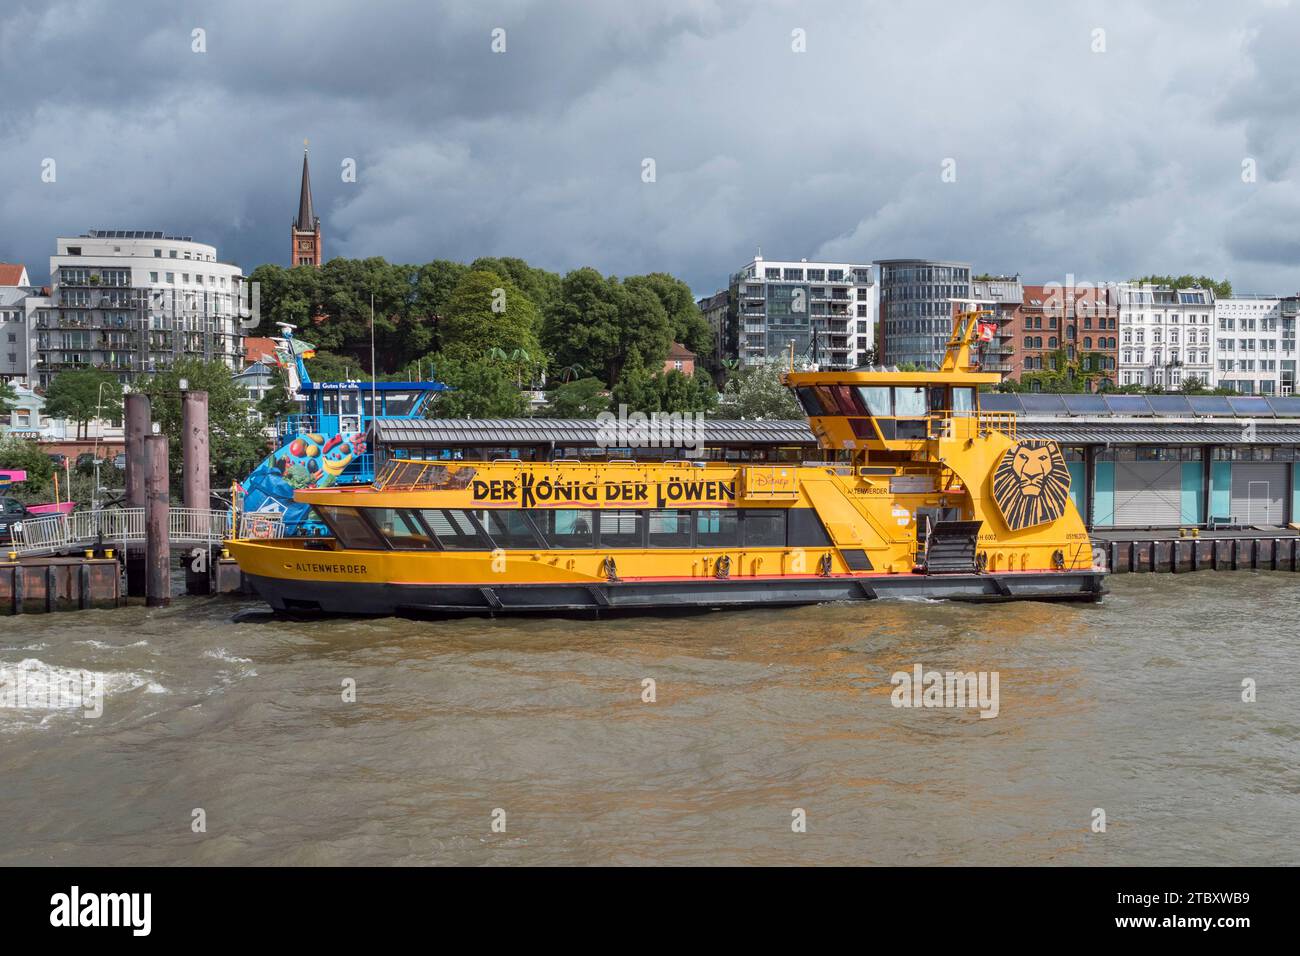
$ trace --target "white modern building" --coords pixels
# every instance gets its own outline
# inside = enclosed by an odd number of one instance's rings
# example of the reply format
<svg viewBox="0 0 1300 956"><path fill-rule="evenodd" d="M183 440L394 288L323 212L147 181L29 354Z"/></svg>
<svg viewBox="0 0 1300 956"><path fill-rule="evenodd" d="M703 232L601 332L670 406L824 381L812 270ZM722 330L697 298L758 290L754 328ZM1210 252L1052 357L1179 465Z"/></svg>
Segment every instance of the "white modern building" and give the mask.
<svg viewBox="0 0 1300 956"><path fill-rule="evenodd" d="M36 320L36 384L45 387L57 372L71 368L99 368L117 372L122 382L165 368L184 356L222 362L237 370L241 365L243 331L239 319L243 275L238 266L218 260L216 247L156 231L92 230L82 236L57 239L57 254L50 258L51 303Z"/></svg>
<svg viewBox="0 0 1300 956"><path fill-rule="evenodd" d="M1214 343L1215 333L1215 295L1210 289L1179 289L1122 283L1119 288L1119 340L1118 385L1139 385L1176 390L1188 379L1195 378L1210 388L1215 385Z"/></svg>
<svg viewBox="0 0 1300 956"><path fill-rule="evenodd" d="M876 285L871 264L773 260L765 260L760 254L732 275L729 287L728 309L723 349L726 356L738 358L742 366L789 362L792 356L796 365L824 369L848 369L867 362L874 345L877 307Z"/></svg>
<svg viewBox="0 0 1300 956"><path fill-rule="evenodd" d="M1242 294L1217 300L1215 304L1216 340L1215 352L1217 384L1245 394L1272 395L1288 395L1293 393L1296 379L1296 327L1297 297Z"/></svg>

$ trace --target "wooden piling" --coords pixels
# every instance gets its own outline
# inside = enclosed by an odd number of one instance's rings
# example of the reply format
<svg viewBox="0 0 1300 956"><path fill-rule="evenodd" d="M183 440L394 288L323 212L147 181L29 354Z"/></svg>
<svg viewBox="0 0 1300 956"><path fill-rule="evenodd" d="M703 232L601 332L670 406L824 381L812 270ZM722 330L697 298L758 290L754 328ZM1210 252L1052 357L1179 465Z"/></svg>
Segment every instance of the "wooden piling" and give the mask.
<svg viewBox="0 0 1300 956"><path fill-rule="evenodd" d="M182 481L183 503L186 508L207 510L210 506L210 479L208 393L204 391L188 391L182 394Z"/></svg>
<svg viewBox="0 0 1300 956"><path fill-rule="evenodd" d="M168 530L169 486L167 437L160 434L149 434L144 441L148 466L145 476L145 531L146 535L145 582L146 605L152 607L169 605L171 597L170 576L170 546Z"/></svg>

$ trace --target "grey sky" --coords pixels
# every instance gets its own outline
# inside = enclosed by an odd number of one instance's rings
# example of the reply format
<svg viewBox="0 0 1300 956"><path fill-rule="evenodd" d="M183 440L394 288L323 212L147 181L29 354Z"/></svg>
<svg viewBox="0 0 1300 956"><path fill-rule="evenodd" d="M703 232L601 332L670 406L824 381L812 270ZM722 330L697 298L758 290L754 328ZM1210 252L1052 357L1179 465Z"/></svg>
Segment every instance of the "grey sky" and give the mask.
<svg viewBox="0 0 1300 956"><path fill-rule="evenodd" d="M969 260L981 271L1018 271L1029 281L1120 279L1146 272L1203 272L1229 278L1240 291L1300 291L1297 168L1300 128L1300 10L1278 2L882 3L820 2L390 2L4 0L0 22L0 261L22 261L43 281L55 236L97 228L157 228L217 244L223 257L249 269L264 261L287 264L303 138L310 138L317 211L324 220L326 257L382 255L396 262L512 254L560 272L586 264L618 275L661 270L681 275L700 295L714 290L761 245L767 257L870 259L918 256ZM357 160L357 183L341 182L341 161ZM491 30L506 29L506 53L491 52ZM190 52L194 28L206 30L207 53ZM57 182L41 182L41 162L56 160ZM641 181L646 157L655 159L657 182ZM1257 182L1242 182L1242 162L1257 163ZM805 30L807 53L792 51L795 29ZM940 179L947 158L956 161L956 183ZM1104 30L1105 52L1093 52L1096 29Z"/></svg>

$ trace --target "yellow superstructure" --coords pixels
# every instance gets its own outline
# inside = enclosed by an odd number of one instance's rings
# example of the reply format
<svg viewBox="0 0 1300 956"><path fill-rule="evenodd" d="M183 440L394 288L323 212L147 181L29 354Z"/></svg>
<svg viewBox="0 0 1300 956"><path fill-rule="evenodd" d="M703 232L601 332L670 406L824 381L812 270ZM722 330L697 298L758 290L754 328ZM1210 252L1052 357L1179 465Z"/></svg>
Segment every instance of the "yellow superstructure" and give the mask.
<svg viewBox="0 0 1300 956"><path fill-rule="evenodd" d="M1069 495L1069 470L1054 443L1018 440L1013 416L980 412L977 388L1000 377L973 369L970 350L979 333L979 312L958 317L942 369L935 371L790 372L785 378L804 407L827 462L749 465L687 462L388 462L372 487L298 491L335 533L332 539L243 540L231 544L237 560L267 600L276 608L371 613L411 610L486 611L774 604L870 599L890 593L975 599L1038 598L1096 600L1103 572L1094 567L1089 538Z"/></svg>

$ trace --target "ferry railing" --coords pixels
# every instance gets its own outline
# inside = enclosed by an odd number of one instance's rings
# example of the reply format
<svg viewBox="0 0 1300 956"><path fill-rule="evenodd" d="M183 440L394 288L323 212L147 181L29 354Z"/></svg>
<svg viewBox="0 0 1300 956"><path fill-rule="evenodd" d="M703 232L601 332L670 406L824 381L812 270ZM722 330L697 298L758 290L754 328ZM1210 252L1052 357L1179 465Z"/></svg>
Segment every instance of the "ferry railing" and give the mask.
<svg viewBox="0 0 1300 956"><path fill-rule="evenodd" d="M238 524L238 539L276 539L285 537L285 527L282 514L268 513L247 513L240 516Z"/></svg>

